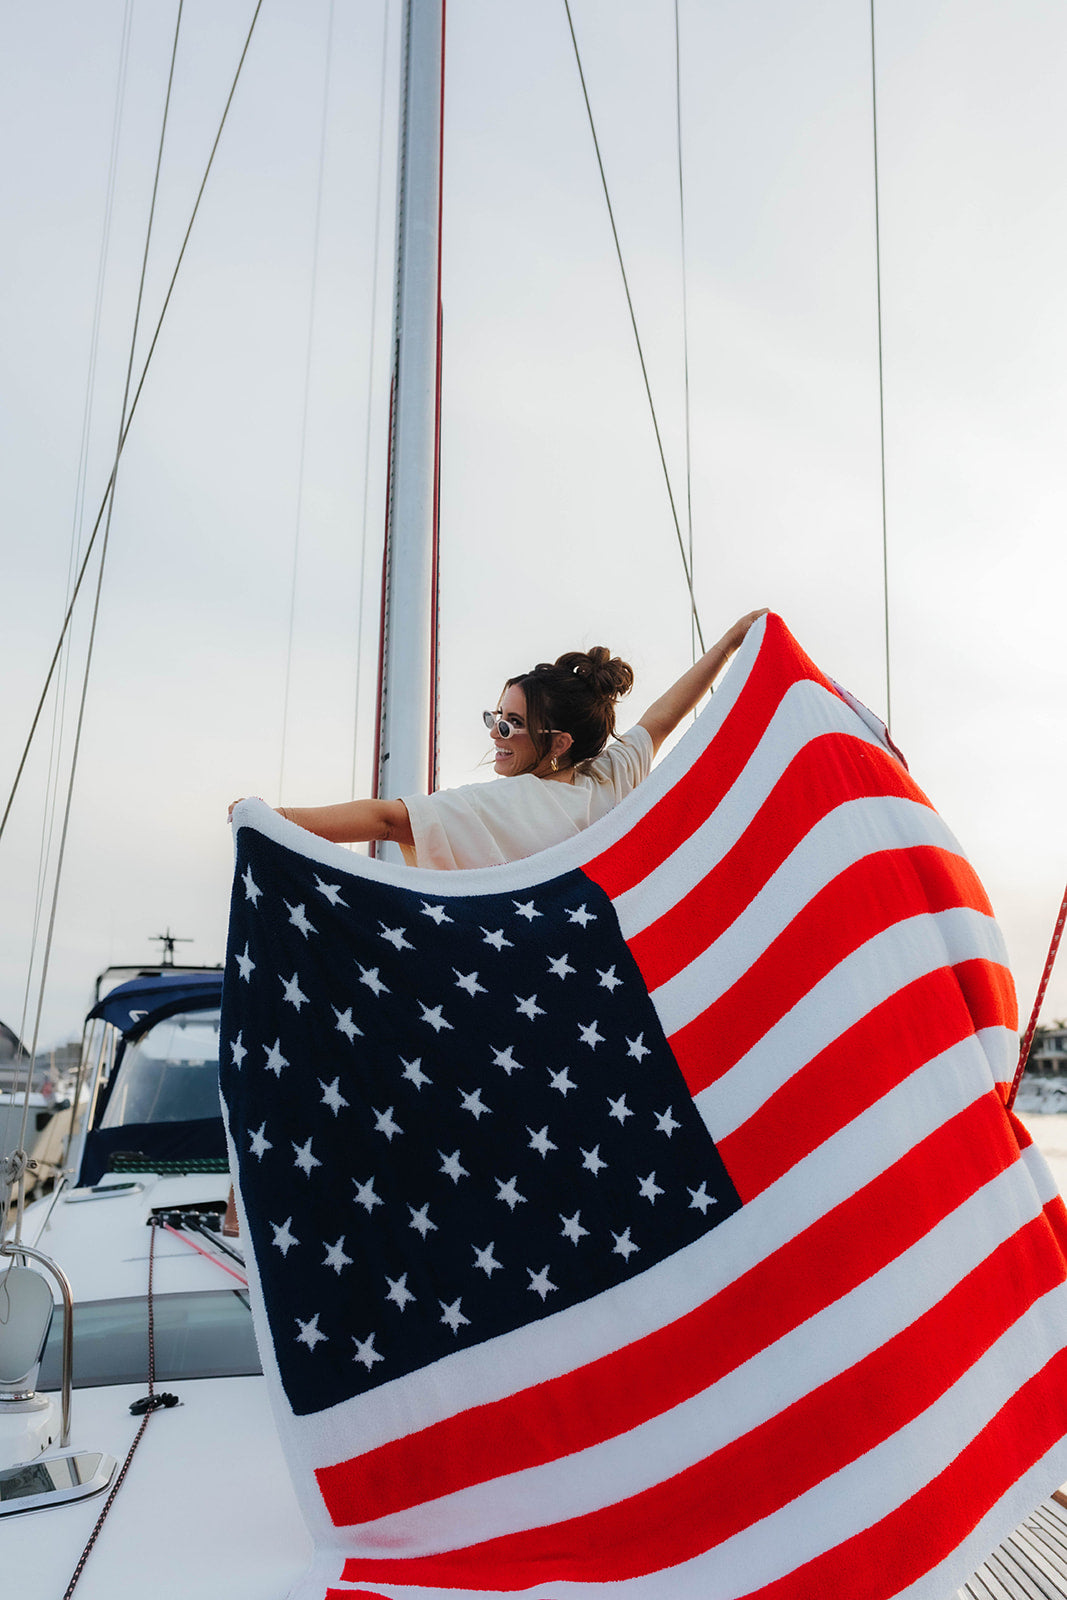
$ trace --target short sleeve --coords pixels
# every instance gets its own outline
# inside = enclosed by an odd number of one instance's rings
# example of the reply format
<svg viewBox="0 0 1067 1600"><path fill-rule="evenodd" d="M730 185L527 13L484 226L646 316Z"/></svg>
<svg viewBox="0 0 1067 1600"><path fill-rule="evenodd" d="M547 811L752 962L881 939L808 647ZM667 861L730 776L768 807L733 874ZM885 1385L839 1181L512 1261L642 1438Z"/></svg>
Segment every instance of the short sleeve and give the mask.
<svg viewBox="0 0 1067 1600"><path fill-rule="evenodd" d="M600 755L583 764L582 771L599 784L611 789L614 805L647 777L652 765L653 747L651 736L640 723L615 740Z"/></svg>

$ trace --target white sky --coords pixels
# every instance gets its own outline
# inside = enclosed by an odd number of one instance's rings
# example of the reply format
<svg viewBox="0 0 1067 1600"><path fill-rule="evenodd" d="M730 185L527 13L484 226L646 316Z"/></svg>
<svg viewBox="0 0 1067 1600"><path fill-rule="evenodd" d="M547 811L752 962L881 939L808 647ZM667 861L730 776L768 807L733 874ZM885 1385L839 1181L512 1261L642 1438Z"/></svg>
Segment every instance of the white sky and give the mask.
<svg viewBox="0 0 1067 1600"><path fill-rule="evenodd" d="M178 959L222 959L230 866L226 803L240 793L311 804L351 793L384 6L377 0L335 0L315 306L310 297L329 5L323 0L267 0L122 464L41 1038L45 1045L78 1032L95 974L108 963L150 960L164 926L189 939ZM877 23L893 730L915 774L975 862L1002 921L1028 1014L1067 872L1062 601L1067 571L1067 311L1064 304L1067 10L1056 0L880 0ZM636 666L635 717L690 659L686 596L560 0L450 0L446 102L442 686L444 782L471 781L486 746L478 718L505 676L568 648L606 642ZM867 0L680 0L696 578L709 643L744 609L770 604L823 668L885 714L869 33ZM0 536L2 543L0 802L6 797L65 607L124 1L0 3ZM676 488L684 504L681 296L672 0L572 0L577 30ZM83 543L100 502L114 443L175 13L171 0L136 0L132 24L85 477ZM142 326L152 328L252 10L251 0L187 0ZM0 851L0 1017L19 1028L30 953L52 723L50 710ZM373 380L357 790L369 787L396 126L393 88L385 106L385 212ZM89 608L76 630L62 746L68 760ZM294 542L300 527L284 777L279 782ZM1067 1014L1067 957L1049 989L1045 1018ZM398 6L388 8L388 80L395 80Z"/></svg>

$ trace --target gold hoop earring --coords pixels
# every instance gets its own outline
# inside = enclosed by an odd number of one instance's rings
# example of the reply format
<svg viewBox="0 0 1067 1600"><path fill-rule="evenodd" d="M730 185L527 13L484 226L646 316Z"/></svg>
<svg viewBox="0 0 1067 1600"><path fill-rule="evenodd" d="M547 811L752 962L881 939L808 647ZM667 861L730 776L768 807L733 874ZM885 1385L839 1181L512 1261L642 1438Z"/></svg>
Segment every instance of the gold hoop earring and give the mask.
<svg viewBox="0 0 1067 1600"><path fill-rule="evenodd" d="M558 772L558 761L556 757L553 757L551 761L550 768L553 773Z"/></svg>

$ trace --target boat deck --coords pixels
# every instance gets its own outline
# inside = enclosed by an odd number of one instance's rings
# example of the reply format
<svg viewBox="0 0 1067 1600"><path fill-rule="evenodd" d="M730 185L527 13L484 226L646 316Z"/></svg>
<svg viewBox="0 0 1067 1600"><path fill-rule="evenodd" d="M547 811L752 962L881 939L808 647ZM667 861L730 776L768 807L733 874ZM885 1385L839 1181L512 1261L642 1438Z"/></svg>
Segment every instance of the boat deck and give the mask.
<svg viewBox="0 0 1067 1600"><path fill-rule="evenodd" d="M957 1593L956 1600L1058 1600L1067 1593L1067 1497L1058 1491L1017 1527L1011 1537L997 1548L971 1579Z"/></svg>

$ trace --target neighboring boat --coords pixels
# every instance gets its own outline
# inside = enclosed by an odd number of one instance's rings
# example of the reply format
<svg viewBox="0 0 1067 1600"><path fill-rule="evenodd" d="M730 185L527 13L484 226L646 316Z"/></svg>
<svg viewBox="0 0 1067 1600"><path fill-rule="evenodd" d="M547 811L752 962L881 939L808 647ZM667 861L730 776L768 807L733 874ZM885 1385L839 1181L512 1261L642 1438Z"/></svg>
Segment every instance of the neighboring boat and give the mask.
<svg viewBox="0 0 1067 1600"><path fill-rule="evenodd" d="M78 1593L91 1596L219 1594L252 1600L281 1600L307 1561L307 1545L261 1382L240 1250L221 1233L230 1186L217 1088L220 975L182 973L132 980L110 991L89 1013L84 1064L88 1114L75 1132L68 1179L25 1211L21 1242L30 1261L39 1253L60 1264L73 1290L73 1396L63 1398L63 1316L54 1319L39 1374L11 1369L7 1344L0 1344L0 1559L12 1594L46 1597L62 1595L140 1425L129 1407L147 1393L150 1312L153 1321L156 1385L178 1387L180 1405L151 1420L143 1445L97 1543ZM72 1417L69 1439L62 1437L65 1405ZM214 1483L206 1463L221 1464Z"/></svg>

